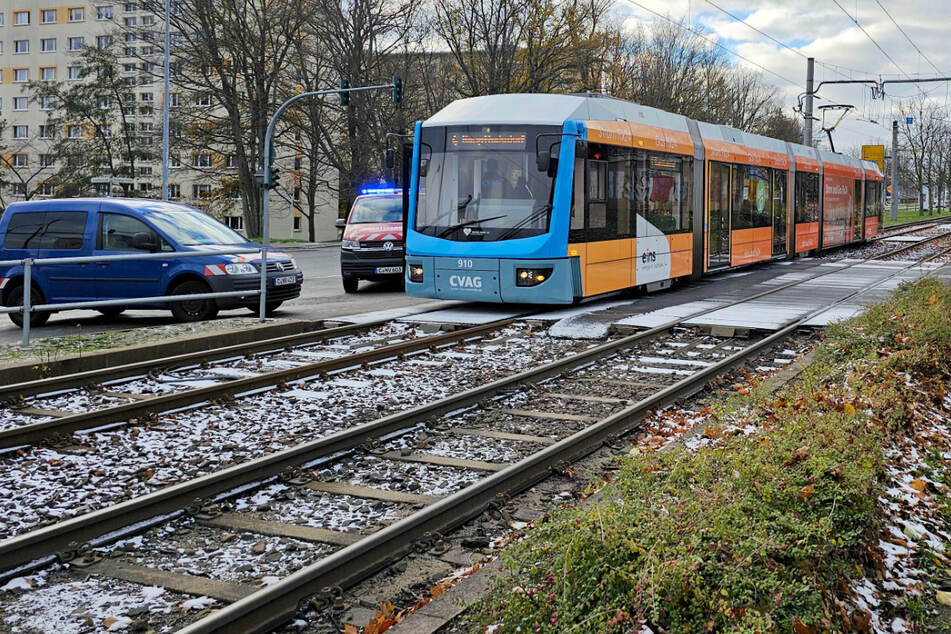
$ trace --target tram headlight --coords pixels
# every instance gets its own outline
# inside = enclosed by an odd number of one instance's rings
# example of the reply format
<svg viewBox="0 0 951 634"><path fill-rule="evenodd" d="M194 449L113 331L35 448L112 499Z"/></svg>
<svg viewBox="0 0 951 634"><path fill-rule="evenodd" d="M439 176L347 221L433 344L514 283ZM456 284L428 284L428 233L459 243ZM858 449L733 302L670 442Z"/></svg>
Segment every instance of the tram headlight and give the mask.
<svg viewBox="0 0 951 634"><path fill-rule="evenodd" d="M516 286L523 287L531 287L540 284L546 280L551 276L553 269L549 268L528 269L518 268L516 271Z"/></svg>
<svg viewBox="0 0 951 634"><path fill-rule="evenodd" d="M419 283L423 282L423 266L420 264L410 264L408 268L408 273L410 281L415 283Z"/></svg>

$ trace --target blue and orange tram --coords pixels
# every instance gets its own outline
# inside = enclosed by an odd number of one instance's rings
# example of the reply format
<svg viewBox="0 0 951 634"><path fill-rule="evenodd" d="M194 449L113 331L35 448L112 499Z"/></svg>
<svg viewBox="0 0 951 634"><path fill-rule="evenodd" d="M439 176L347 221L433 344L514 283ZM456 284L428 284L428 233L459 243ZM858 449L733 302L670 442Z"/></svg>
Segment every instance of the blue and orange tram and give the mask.
<svg viewBox="0 0 951 634"><path fill-rule="evenodd" d="M883 177L876 164L688 118L609 97L531 94L481 96L456 101L416 126L407 221L406 290L415 296L478 301L559 304L634 287L656 290L682 278L698 278L709 272L860 242L876 237L883 227Z"/></svg>

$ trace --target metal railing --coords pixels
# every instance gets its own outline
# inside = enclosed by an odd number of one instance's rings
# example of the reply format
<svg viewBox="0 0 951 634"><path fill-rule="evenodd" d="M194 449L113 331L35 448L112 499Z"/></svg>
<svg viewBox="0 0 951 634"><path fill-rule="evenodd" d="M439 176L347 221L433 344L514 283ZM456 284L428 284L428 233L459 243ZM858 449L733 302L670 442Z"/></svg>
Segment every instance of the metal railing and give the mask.
<svg viewBox="0 0 951 634"><path fill-rule="evenodd" d="M266 293L267 281L267 247L235 249L225 251L209 250L182 252L139 253L133 254L55 258L27 258L16 260L0 260L0 267L23 266L23 303L18 306L0 306L0 314L22 312L22 347L30 347L30 314L35 311L55 311L85 308L95 308L177 301L233 297L260 296ZM261 254L259 275L261 279L260 288L252 290L215 292L178 295L157 296L33 305L31 301L32 279L32 270L34 266L66 264L105 263L109 262L233 255ZM260 320L264 320L266 311L260 310ZM261 300L260 307L265 304Z"/></svg>

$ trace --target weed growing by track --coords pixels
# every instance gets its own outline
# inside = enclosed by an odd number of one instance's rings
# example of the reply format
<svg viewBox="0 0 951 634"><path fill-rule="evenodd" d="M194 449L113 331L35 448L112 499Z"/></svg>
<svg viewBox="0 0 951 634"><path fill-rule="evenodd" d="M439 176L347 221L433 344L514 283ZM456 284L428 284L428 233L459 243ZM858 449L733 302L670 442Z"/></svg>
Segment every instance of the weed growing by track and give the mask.
<svg viewBox="0 0 951 634"><path fill-rule="evenodd" d="M934 459L913 468L928 470L907 489L921 498L921 508L948 509L949 463L940 457L948 443L929 426L939 419L947 430L951 403L943 388L951 376L951 289L929 279L900 288L891 300L846 323L830 328L814 362L797 382L774 394L762 387L725 397L711 407L703 441L625 458L613 480L587 505L555 510L502 555L495 587L472 614L481 627L500 632L637 632L643 627L670 632L734 631L738 632L860 630L894 619L917 621L930 597L925 580L909 579L897 602L865 601L856 581L891 579L880 536L918 550L917 567L926 571L947 562L925 545L921 534L895 538L887 535L897 512L884 502L900 478L898 464L913 445Z"/></svg>

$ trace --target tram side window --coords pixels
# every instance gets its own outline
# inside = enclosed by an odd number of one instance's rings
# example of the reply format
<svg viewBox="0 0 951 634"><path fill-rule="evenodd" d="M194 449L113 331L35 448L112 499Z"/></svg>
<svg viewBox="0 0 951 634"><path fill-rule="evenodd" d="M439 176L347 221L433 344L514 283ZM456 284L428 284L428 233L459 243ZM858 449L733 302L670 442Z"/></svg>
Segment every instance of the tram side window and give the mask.
<svg viewBox="0 0 951 634"><path fill-rule="evenodd" d="M795 185L795 222L800 223L819 222L819 174L797 171Z"/></svg>
<svg viewBox="0 0 951 634"><path fill-rule="evenodd" d="M867 181L865 185L865 204L864 215L868 218L879 216L879 208L882 204L881 197L881 183L871 181Z"/></svg>
<svg viewBox="0 0 951 634"><path fill-rule="evenodd" d="M601 152L591 152L590 154L599 158L589 158L587 165L587 210L586 237L587 241L608 240L616 237L616 215L612 217L609 213L607 198L608 194L607 183L608 161L603 159Z"/></svg>
<svg viewBox="0 0 951 634"><path fill-rule="evenodd" d="M738 175L735 192L737 205L734 206L732 228L736 230L770 226L772 216L769 203L771 199L770 184L770 168L751 166L738 166Z"/></svg>
<svg viewBox="0 0 951 634"><path fill-rule="evenodd" d="M786 212L786 208L787 170L771 170L773 177L772 197L774 218L785 218Z"/></svg>
<svg viewBox="0 0 951 634"><path fill-rule="evenodd" d="M585 198L585 158L576 158L575 163L571 212L569 236L569 241L574 243L585 242L584 228Z"/></svg>
<svg viewBox="0 0 951 634"><path fill-rule="evenodd" d="M635 180L633 188L636 212L640 215L651 225L666 235L692 231L692 164L690 159L661 153L638 151L635 156Z"/></svg>

